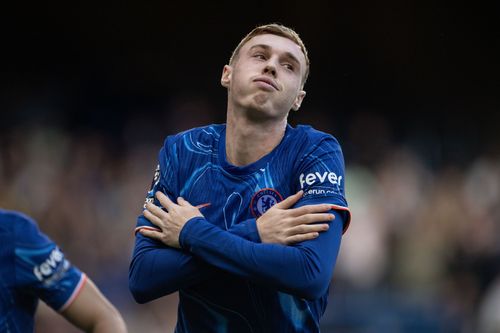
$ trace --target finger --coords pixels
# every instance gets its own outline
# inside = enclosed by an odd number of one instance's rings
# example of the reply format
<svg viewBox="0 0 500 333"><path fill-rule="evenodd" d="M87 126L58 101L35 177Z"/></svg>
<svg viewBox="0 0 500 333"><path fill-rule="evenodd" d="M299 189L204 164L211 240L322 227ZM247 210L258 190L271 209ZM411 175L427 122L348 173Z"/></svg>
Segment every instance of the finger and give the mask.
<svg viewBox="0 0 500 333"><path fill-rule="evenodd" d="M292 222L293 225L298 225L315 223L324 222L329 222L334 220L335 218L336 217L332 214L318 213L310 213L312 214L308 214L300 216L294 218Z"/></svg>
<svg viewBox="0 0 500 333"><path fill-rule="evenodd" d="M140 234L146 237L160 241L161 241L162 233L157 231L142 229L138 232L140 232Z"/></svg>
<svg viewBox="0 0 500 333"><path fill-rule="evenodd" d="M143 211L143 216L153 224L159 227L163 227L163 223L161 219L146 209L146 210Z"/></svg>
<svg viewBox="0 0 500 333"><path fill-rule="evenodd" d="M285 242L288 245L299 243L305 241L312 240L318 237L319 235L319 233L315 232L311 232L313 233L300 234L288 237Z"/></svg>
<svg viewBox="0 0 500 333"><path fill-rule="evenodd" d="M286 232L287 236L294 236L299 234L316 233L314 232L319 233L327 231L329 229L329 225L327 224L314 224L312 225L301 225L291 228Z"/></svg>
<svg viewBox="0 0 500 333"><path fill-rule="evenodd" d="M148 210L154 215L160 218L167 214L161 207L159 207L152 203L147 203L146 205L146 209Z"/></svg>
<svg viewBox="0 0 500 333"><path fill-rule="evenodd" d="M275 205L277 208L286 209L287 209L291 207L302 197L303 193L302 189L298 192L288 197L284 200L280 202Z"/></svg>
<svg viewBox="0 0 500 333"><path fill-rule="evenodd" d="M192 206L189 202L182 197L178 197L177 199L177 203L181 206Z"/></svg>
<svg viewBox="0 0 500 333"><path fill-rule="evenodd" d="M328 211L332 209L332 206L328 204L316 204L312 205L307 205L296 208L290 209L289 212L292 216L299 216L307 214L316 213L323 213Z"/></svg>
<svg viewBox="0 0 500 333"><path fill-rule="evenodd" d="M169 197L160 191L157 191L155 195L157 199L158 199L162 206L166 208L167 210L171 210L175 204L175 203L172 202Z"/></svg>

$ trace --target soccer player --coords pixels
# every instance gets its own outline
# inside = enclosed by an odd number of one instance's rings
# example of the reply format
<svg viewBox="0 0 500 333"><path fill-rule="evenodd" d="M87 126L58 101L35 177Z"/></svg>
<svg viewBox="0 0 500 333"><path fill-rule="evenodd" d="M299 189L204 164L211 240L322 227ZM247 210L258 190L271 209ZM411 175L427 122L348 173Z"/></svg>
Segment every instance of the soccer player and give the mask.
<svg viewBox="0 0 500 333"><path fill-rule="evenodd" d="M306 93L303 89L309 72L309 59L305 46L295 31L277 23L257 27L241 40L222 72L221 83L228 91L226 123L197 128L167 137L159 155L159 164L141 216L137 220L135 247L129 273L129 286L136 301L143 303L179 290L178 319L175 332L318 332L320 319L326 308L329 287L343 232L347 229L350 217L344 192L344 162L341 147L334 137L305 125L293 127L287 123L289 111L299 109Z"/></svg>
<svg viewBox="0 0 500 333"><path fill-rule="evenodd" d="M88 277L69 262L56 244L40 231L35 221L22 213L0 209L0 332L20 333L33 332L34 326L34 316L39 298L76 326L86 332L101 333L126 333L127 329L121 315L116 309L105 297Z"/></svg>

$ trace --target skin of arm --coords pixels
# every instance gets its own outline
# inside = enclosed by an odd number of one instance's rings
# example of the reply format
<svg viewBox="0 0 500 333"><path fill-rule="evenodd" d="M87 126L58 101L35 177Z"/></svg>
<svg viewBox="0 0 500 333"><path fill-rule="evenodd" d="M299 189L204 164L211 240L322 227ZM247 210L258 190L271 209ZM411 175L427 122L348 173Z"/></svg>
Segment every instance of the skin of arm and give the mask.
<svg viewBox="0 0 500 333"><path fill-rule="evenodd" d="M87 280L76 298L61 314L63 316L74 325L88 333L126 333L127 329L124 320L116 308L112 305L91 280L87 278Z"/></svg>

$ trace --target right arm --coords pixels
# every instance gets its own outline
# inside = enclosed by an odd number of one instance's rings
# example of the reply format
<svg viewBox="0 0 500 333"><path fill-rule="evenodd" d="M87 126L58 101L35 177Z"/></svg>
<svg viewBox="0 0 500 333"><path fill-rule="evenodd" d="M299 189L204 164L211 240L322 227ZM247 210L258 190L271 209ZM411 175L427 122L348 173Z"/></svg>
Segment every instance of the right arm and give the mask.
<svg viewBox="0 0 500 333"><path fill-rule="evenodd" d="M15 237L16 241L15 274L18 284L22 289L31 291L35 295L77 327L89 333L103 333L110 332L123 333L127 332L125 324L119 312L105 297L88 277L66 259L63 253L52 240L39 230L36 222L26 216L19 215L16 225Z"/></svg>
<svg viewBox="0 0 500 333"><path fill-rule="evenodd" d="M126 333L127 329L124 321L122 317L115 307L111 304L92 281L88 277L81 290L76 297L61 314L63 316L74 325L87 332L96 333L106 333L111 332L122 333Z"/></svg>

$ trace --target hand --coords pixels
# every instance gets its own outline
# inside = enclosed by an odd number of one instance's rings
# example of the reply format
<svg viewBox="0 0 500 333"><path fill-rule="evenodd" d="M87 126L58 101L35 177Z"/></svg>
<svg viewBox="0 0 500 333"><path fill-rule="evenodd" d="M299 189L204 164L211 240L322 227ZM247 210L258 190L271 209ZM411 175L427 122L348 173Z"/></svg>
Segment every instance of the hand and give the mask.
<svg viewBox="0 0 500 333"><path fill-rule="evenodd" d="M159 191L155 195L162 206L166 208L167 212L152 203L146 203L146 208L143 213L144 217L160 229L159 231L143 229L139 230L141 234L147 237L158 240L166 245L173 247L180 248L179 239L180 232L184 226L190 219L198 216L203 217L203 216L197 207L192 206L189 202L180 197L177 200L177 204L171 201L166 195Z"/></svg>
<svg viewBox="0 0 500 333"><path fill-rule="evenodd" d="M274 205L261 216L257 219L256 224L262 243L275 243L284 245L288 245L313 239L319 236L319 232L328 231L329 224L312 224L318 222L330 222L336 217L332 214L324 213L332 209L332 205L326 204L307 205L297 208L289 209L304 195L302 190L297 193Z"/></svg>

